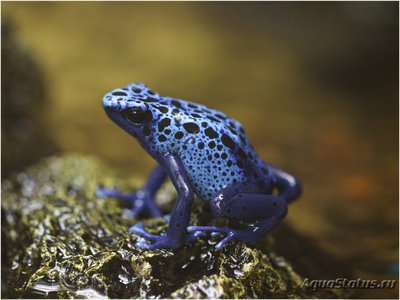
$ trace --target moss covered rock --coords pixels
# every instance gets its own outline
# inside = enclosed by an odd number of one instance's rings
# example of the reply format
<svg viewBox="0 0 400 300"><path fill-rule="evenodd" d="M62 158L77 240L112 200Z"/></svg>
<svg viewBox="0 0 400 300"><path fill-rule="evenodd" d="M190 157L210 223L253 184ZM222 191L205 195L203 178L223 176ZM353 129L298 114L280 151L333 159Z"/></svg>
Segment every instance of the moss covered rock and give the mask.
<svg viewBox="0 0 400 300"><path fill-rule="evenodd" d="M94 192L99 185L112 186L127 191L136 190L142 183L143 179L118 176L95 158L68 155L60 157L51 157L2 183L2 261L3 297L39 297L58 298L81 297L146 298L156 297L169 298L292 298L322 296L331 297L342 296L332 291L325 290L320 295L301 287L304 278L295 272L292 267L281 254L274 233L267 235L255 249L237 241L233 242L219 251L214 248L216 241L212 237L199 239L196 243L173 250L146 251L135 247L136 236L129 233L129 227L138 222L130 215L129 206L114 199L97 199ZM206 205L196 202L193 208L192 223L217 222L212 219ZM166 184L157 198L166 213L173 204L175 193L171 185ZM143 218L143 222L148 231L160 233L166 229L167 223L163 218L149 219ZM290 240L293 232L288 231L283 238Z"/></svg>

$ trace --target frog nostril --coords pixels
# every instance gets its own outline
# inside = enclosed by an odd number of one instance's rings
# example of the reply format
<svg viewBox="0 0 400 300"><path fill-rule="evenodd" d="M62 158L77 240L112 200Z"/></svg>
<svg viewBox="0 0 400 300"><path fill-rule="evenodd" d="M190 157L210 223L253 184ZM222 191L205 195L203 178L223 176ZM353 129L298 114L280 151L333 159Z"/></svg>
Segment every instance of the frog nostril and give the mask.
<svg viewBox="0 0 400 300"><path fill-rule="evenodd" d="M128 95L124 92L118 91L114 92L111 94L114 96L126 96Z"/></svg>
<svg viewBox="0 0 400 300"><path fill-rule="evenodd" d="M112 106L112 98L111 96L107 96L103 98L103 107L108 109L109 108Z"/></svg>

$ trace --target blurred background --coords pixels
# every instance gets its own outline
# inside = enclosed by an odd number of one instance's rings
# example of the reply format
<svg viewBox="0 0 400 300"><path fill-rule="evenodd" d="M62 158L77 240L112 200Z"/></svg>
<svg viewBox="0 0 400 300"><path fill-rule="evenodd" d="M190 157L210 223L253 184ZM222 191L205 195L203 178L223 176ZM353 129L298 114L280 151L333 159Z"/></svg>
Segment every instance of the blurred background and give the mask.
<svg viewBox="0 0 400 300"><path fill-rule="evenodd" d="M127 174L147 174L155 164L134 140L110 121L103 112L100 100L106 92L133 82L143 82L162 95L194 101L223 111L241 122L254 146L262 158L298 176L305 187L302 198L290 206L286 222L299 233L310 238L320 247L351 269L355 277L367 279L398 279L398 211L399 207L398 146L399 139L398 56L398 3L394 2L252 2L181 2L34 2L2 2L2 174L4 178L45 156L58 153L75 152L99 157ZM398 297L398 286L394 289L359 291L359 297Z"/></svg>

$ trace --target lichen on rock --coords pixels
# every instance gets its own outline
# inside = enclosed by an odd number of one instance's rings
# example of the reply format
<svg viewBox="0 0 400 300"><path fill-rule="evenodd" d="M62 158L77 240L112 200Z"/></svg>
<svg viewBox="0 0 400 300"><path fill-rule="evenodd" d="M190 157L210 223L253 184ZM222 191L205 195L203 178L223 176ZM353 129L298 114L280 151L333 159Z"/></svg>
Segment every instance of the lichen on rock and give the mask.
<svg viewBox="0 0 400 300"><path fill-rule="evenodd" d="M72 155L65 155L46 159L9 179L2 181L2 262L3 298L55 298L86 297L137 298L289 298L313 297L317 295L308 289L301 288L302 276L296 273L288 262L274 248L273 233L268 235L261 241L263 247L250 247L236 240L219 251L214 248L216 241L211 238L202 238L192 245L187 245L178 249L149 251L134 247L137 237L129 232L129 228L138 221L131 216L128 204L112 199L98 199L95 195L96 188L101 185L118 188L128 192L137 189L143 182L142 178L131 177L123 179L95 158ZM206 205L199 201L192 208L192 225L207 222L219 222L212 219ZM147 230L158 233L165 231L168 223L162 218L149 219L143 218L143 223ZM161 203L167 213L172 206L175 193L167 183L160 193L159 199L170 199ZM336 298L337 294L329 292L327 296Z"/></svg>

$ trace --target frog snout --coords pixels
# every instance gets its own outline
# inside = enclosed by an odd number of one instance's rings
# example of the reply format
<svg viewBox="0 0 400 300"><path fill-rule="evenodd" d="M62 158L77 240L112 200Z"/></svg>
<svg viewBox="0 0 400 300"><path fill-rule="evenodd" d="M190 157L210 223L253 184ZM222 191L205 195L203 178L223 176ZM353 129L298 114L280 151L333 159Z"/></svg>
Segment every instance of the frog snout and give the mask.
<svg viewBox="0 0 400 300"><path fill-rule="evenodd" d="M112 106L112 97L111 95L107 95L103 97L103 105L104 109L108 110L108 109L112 108L113 104Z"/></svg>

